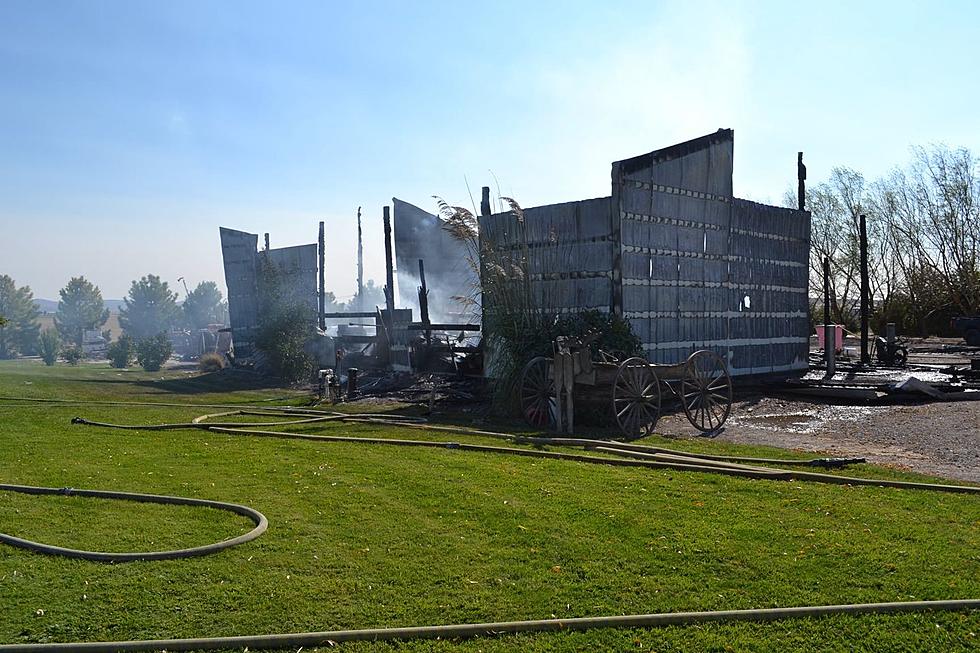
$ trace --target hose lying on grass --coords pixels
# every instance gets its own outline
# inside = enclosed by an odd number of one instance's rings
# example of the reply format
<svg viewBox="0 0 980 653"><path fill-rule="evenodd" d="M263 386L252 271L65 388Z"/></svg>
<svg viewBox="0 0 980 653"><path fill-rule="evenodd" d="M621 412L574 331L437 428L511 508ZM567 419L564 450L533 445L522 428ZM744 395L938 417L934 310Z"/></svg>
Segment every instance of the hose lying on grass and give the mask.
<svg viewBox="0 0 980 653"><path fill-rule="evenodd" d="M819 458L800 461L746 457L709 455L613 441L573 438L548 438L525 436L453 426L427 424L419 418L372 413L337 413L305 408L291 408L266 411L239 410L199 416L190 422L148 425L126 425L92 421L77 417L71 421L75 424L120 429L149 431L187 429L204 429L220 433L321 441L397 446L427 447L565 460L615 466L626 466L714 473L756 479L795 481L807 480L834 484L872 486L974 494L980 494L980 487L851 477L774 467L760 466L766 464L834 467L864 461L860 459ZM517 444L533 444L538 448L503 447L434 440L414 440L322 435L256 429L255 426L308 426L316 423L333 421L405 428L487 437ZM210 422L206 420L233 415L265 415L273 417L294 416L295 420L260 423ZM616 458L545 450L539 447L548 445L575 447L611 455Z"/></svg>
<svg viewBox="0 0 980 653"><path fill-rule="evenodd" d="M146 430L205 429L218 433L393 446L432 447L565 460L596 464L693 471L771 480L803 480L852 485L867 485L947 492L980 493L980 487L855 478L764 466L768 464L818 466L842 466L861 459L815 459L800 461L698 454L630 443L574 438L540 438L449 426L429 425L418 419L379 414L342 414L309 409L278 409L265 411L241 410L201 416L188 423L148 425L117 425L74 418L72 423L99 427ZM841 614L882 614L928 611L959 611L980 609L980 599L898 602L722 611L668 613L465 624L188 639L0 645L0 653L59 653L67 650L94 653L164 650L275 649L328 645L352 641L387 641L417 639L447 639L519 633L618 627L636 628L738 621L762 621ZM531 444L539 448L502 447L443 441L336 436L261 430L257 426L309 425L339 421L387 427L394 426L489 437L517 444ZM293 420L257 423L207 422L211 419L238 414L297 418ZM541 450L546 445L578 447L612 457ZM261 519L261 529L265 530L265 518L253 510Z"/></svg>
<svg viewBox="0 0 980 653"><path fill-rule="evenodd" d="M111 491L0 484L0 490L36 495L55 495L124 500L133 502L206 507L230 512L246 517L255 525L250 531L239 536L211 544L174 550L150 552L96 552L55 546L36 542L0 533L0 542L39 553L93 561L115 563L139 561L180 559L211 554L255 539L267 530L268 522L263 514L248 506L223 502L183 497Z"/></svg>
<svg viewBox="0 0 980 653"><path fill-rule="evenodd" d="M741 621L764 622L795 618L812 618L843 614L851 615L884 614L935 611L959 611L980 609L980 600L950 600L876 603L717 611L662 613L481 623L457 624L415 627L344 630L300 633L198 638L102 642L0 645L0 653L112 653L146 651L164 651L294 649L304 647L333 646L339 643L359 641L400 641L416 639L456 639L536 632L581 631L599 628L647 628Z"/></svg>

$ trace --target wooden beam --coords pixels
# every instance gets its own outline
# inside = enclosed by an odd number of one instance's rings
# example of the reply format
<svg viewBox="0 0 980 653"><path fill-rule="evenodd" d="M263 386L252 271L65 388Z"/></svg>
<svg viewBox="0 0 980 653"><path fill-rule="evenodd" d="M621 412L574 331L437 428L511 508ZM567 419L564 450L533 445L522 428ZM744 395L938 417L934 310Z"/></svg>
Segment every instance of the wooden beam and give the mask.
<svg viewBox="0 0 980 653"><path fill-rule="evenodd" d="M798 152L798 209L801 211L805 210L805 193L806 167L803 162L803 152Z"/></svg>
<svg viewBox="0 0 980 653"><path fill-rule="evenodd" d="M392 235L390 213L390 208L386 205L383 209L384 234L385 244L386 270L386 287L385 291L386 301L386 306L388 313L389 320L393 319L395 305L394 298L394 273L392 251Z"/></svg>
<svg viewBox="0 0 980 653"><path fill-rule="evenodd" d="M870 365L871 361L869 347L869 321L870 295L868 261L868 248L866 226L866 216L862 213L859 217L860 277L860 293L861 343L861 364Z"/></svg>
<svg viewBox="0 0 980 653"><path fill-rule="evenodd" d="M418 296L420 311L420 318L423 325L429 325L430 323L428 308L428 292L426 284L423 258L418 260L420 280L420 286L418 289ZM427 342L431 342L431 331L426 328L425 337Z"/></svg>
<svg viewBox="0 0 980 653"><path fill-rule="evenodd" d="M486 186L482 187L481 208L481 215L487 216L492 214L492 210L490 200L490 188Z"/></svg>
<svg viewBox="0 0 980 653"><path fill-rule="evenodd" d="M373 318L377 317L376 312L324 312L321 316L325 319L337 319L360 318Z"/></svg>
<svg viewBox="0 0 980 653"><path fill-rule="evenodd" d="M481 326L477 324L448 324L430 323L412 322L404 325L405 330L420 331L430 330L437 331L467 331L478 332L481 330Z"/></svg>
<svg viewBox="0 0 980 653"><path fill-rule="evenodd" d="M319 267L318 287L319 327L322 330L326 328L324 313L326 307L325 302L325 223L320 220L319 225L318 247Z"/></svg>

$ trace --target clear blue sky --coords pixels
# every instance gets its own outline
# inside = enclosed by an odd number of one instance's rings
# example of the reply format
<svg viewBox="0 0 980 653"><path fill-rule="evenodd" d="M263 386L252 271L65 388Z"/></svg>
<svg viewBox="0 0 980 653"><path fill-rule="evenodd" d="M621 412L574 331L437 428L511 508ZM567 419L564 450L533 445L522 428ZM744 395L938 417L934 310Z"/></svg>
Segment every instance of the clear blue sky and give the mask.
<svg viewBox="0 0 980 653"><path fill-rule="evenodd" d="M82 274L101 286L105 298L123 297L132 279L155 272L178 288L176 277L223 282L217 226L272 233L273 247L314 241L319 219L328 221L328 285L341 297L354 291L355 207L364 206L367 276L383 279L380 209L393 195L434 211L433 195L469 205L465 179L476 194L496 176L503 192L527 206L609 194L610 162L726 127L736 129L735 192L740 197L777 203L794 181L796 150L805 150L811 183L825 178L833 165L850 165L873 177L908 159L909 145L941 142L980 151L980 4L972 2L903 3L609 2L195 2L2 1L0 14L0 271L33 288L37 297L53 298L71 275Z"/></svg>

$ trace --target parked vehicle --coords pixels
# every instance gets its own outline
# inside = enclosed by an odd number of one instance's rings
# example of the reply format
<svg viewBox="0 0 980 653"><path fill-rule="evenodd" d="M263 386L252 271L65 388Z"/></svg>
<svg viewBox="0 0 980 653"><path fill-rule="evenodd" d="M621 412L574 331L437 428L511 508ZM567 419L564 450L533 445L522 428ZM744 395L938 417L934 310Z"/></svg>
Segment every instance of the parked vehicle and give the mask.
<svg viewBox="0 0 980 653"><path fill-rule="evenodd" d="M963 336L967 344L973 346L980 346L980 316L962 316L951 319L951 328L958 334Z"/></svg>

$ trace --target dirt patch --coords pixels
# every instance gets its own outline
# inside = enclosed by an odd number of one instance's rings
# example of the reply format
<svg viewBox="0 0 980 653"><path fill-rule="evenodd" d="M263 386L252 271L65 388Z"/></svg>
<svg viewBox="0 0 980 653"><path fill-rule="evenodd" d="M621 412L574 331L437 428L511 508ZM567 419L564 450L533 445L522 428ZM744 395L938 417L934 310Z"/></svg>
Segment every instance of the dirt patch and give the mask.
<svg viewBox="0 0 980 653"><path fill-rule="evenodd" d="M734 443L765 445L837 456L861 456L875 463L943 477L980 483L980 402L931 403L916 405L880 406L839 406L770 397L758 397L734 402L728 423L716 438ZM700 437L681 415L670 415L658 422L658 432L677 438Z"/></svg>

